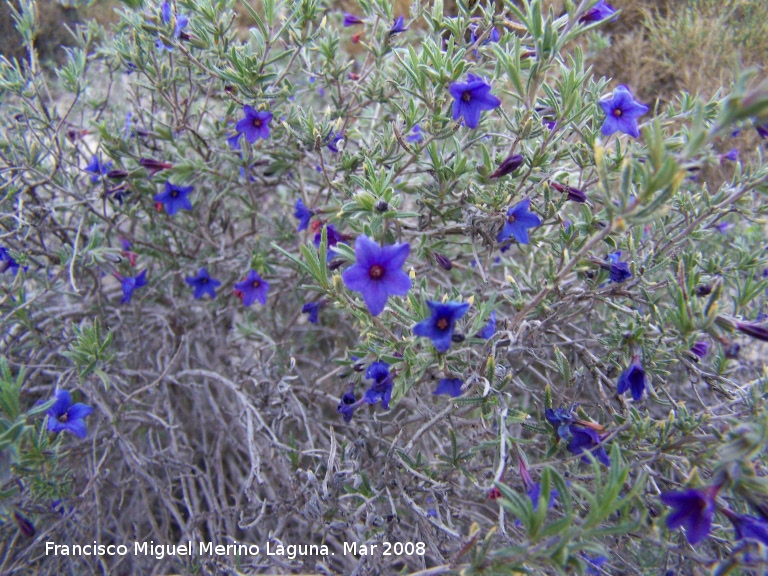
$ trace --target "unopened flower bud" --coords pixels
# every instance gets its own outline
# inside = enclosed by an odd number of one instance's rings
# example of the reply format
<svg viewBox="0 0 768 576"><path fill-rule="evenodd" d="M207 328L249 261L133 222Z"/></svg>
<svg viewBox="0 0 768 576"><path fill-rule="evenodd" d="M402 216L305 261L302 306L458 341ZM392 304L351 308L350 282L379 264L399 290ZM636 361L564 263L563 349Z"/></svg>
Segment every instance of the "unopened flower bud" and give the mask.
<svg viewBox="0 0 768 576"><path fill-rule="evenodd" d="M492 174L490 174L489 178L499 178L513 172L523 164L523 156L517 153L506 158Z"/></svg>
<svg viewBox="0 0 768 576"><path fill-rule="evenodd" d="M453 266L451 261L447 257L442 254L438 253L434 253L435 260L440 267L446 270L450 271Z"/></svg>
<svg viewBox="0 0 768 576"><path fill-rule="evenodd" d="M562 193L566 193L568 197L568 200L580 203L586 202L587 196L582 190L558 183L559 182L552 182L551 185L555 190Z"/></svg>

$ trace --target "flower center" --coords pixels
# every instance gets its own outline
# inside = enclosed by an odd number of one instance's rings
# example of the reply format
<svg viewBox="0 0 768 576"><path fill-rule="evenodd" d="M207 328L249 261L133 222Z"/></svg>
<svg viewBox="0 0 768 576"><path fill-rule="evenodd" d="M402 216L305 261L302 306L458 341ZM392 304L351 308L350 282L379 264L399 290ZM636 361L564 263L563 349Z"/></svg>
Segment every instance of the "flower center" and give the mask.
<svg viewBox="0 0 768 576"><path fill-rule="evenodd" d="M252 283L252 287L255 288L259 288L260 286L260 281L258 280L253 280Z"/></svg>
<svg viewBox="0 0 768 576"><path fill-rule="evenodd" d="M379 265L373 265L369 271L369 277L372 279L377 280L383 277L385 271L383 267Z"/></svg>
<svg viewBox="0 0 768 576"><path fill-rule="evenodd" d="M208 282L208 278L202 278L201 281L202 284L207 284Z"/></svg>
<svg viewBox="0 0 768 576"><path fill-rule="evenodd" d="M436 325L438 329L442 330L446 330L449 326L449 322L446 318L442 317L437 320Z"/></svg>
<svg viewBox="0 0 768 576"><path fill-rule="evenodd" d="M65 413L58 417L58 421L62 423L66 423L68 420L68 413L65 412Z"/></svg>
<svg viewBox="0 0 768 576"><path fill-rule="evenodd" d="M178 191L174 190L172 190L170 194L172 198L177 198L178 196Z"/></svg>
<svg viewBox="0 0 768 576"><path fill-rule="evenodd" d="M613 115L616 117L621 117L622 115L622 111L620 108L616 108L615 110L614 108Z"/></svg>
<svg viewBox="0 0 768 576"><path fill-rule="evenodd" d="M507 221L509 224L513 224L515 222L516 218L514 214L512 214L508 216Z"/></svg>
<svg viewBox="0 0 768 576"><path fill-rule="evenodd" d="M258 118L255 118L253 121L253 126L257 128L260 128L262 124L262 120Z"/></svg>
<svg viewBox="0 0 768 576"><path fill-rule="evenodd" d="M462 100L466 101L464 102L468 102L470 101L472 96L470 91L465 91L462 95Z"/></svg>

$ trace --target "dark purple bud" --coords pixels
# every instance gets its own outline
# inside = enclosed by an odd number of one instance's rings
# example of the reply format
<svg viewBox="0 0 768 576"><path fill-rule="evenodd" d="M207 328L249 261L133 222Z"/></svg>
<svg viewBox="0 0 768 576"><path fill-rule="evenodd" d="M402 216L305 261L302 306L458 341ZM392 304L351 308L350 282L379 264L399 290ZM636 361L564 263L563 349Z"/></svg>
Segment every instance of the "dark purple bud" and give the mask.
<svg viewBox="0 0 768 576"><path fill-rule="evenodd" d="M383 200L379 200L375 205L375 209L379 212L386 212L389 208L389 206L387 202Z"/></svg>
<svg viewBox="0 0 768 576"><path fill-rule="evenodd" d="M704 297L708 295L712 292L712 286L707 284L708 285L700 285L696 287L695 292L696 296L700 297Z"/></svg>
<svg viewBox="0 0 768 576"><path fill-rule="evenodd" d="M351 13L343 12L344 17L343 26L348 27L364 23L362 19Z"/></svg>
<svg viewBox="0 0 768 576"><path fill-rule="evenodd" d="M148 158L141 158L138 163L149 171L151 176L162 170L169 170L173 168L173 164L166 162L162 162L154 159Z"/></svg>
<svg viewBox="0 0 768 576"><path fill-rule="evenodd" d="M447 257L442 254L438 253L434 253L435 260L440 267L448 271L452 270L452 263Z"/></svg>
<svg viewBox="0 0 768 576"><path fill-rule="evenodd" d="M124 170L120 170L116 169L115 170L111 170L107 172L106 176L111 179L123 179L127 177L128 176L128 172Z"/></svg>
<svg viewBox="0 0 768 576"><path fill-rule="evenodd" d="M736 322L736 328L741 332L753 338L768 342L768 329L757 324L752 323Z"/></svg>
<svg viewBox="0 0 768 576"><path fill-rule="evenodd" d="M757 124L755 127L756 130L761 139L765 139L768 138L768 123L763 123L765 124Z"/></svg>
<svg viewBox="0 0 768 576"><path fill-rule="evenodd" d="M451 337L452 342L456 343L460 343L464 341L466 337L462 334L456 333L454 333Z"/></svg>
<svg viewBox="0 0 768 576"><path fill-rule="evenodd" d="M725 348L724 353L725 357L729 359L738 359L740 351L740 345L736 343L731 343Z"/></svg>
<svg viewBox="0 0 768 576"><path fill-rule="evenodd" d="M557 191L562 193L566 193L568 197L568 200L580 203L586 202L587 198L586 194L582 190L558 183L559 182L552 182L551 185Z"/></svg>
<svg viewBox="0 0 768 576"><path fill-rule="evenodd" d="M499 178L513 172L523 164L523 156L517 153L506 158L492 174L490 174L489 178Z"/></svg>
<svg viewBox="0 0 768 576"><path fill-rule="evenodd" d="M706 341L698 341L691 347L690 352L692 353L700 359L703 359L707 354L711 345Z"/></svg>
<svg viewBox="0 0 768 576"><path fill-rule="evenodd" d="M16 523L23 534L29 538L33 538L35 536L36 530L33 524L25 517L21 513L16 510L14 510L13 516Z"/></svg>

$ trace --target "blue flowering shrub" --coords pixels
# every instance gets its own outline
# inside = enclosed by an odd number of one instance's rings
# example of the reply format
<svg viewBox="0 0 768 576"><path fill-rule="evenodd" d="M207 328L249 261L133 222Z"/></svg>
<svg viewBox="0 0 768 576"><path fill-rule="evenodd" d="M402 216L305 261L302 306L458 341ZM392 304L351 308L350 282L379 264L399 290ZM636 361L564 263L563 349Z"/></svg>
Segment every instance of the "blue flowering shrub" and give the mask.
<svg viewBox="0 0 768 576"><path fill-rule="evenodd" d="M118 22L108 30L92 22L78 27L65 65L49 70L37 57L35 3L22 0L14 18L28 48L24 61L0 59L0 223L0 543L0 574L82 573L565 574L763 573L768 569L767 374L764 368L766 273L768 85L751 69L708 101L683 92L667 103L639 100L638 88L592 75L583 52L598 28L622 16L608 1L567 1L561 14L534 0L507 1L449 13L438 0L398 13L384 0L360 0L345 13L321 0L262 0L257 8L232 0L123 0ZM94 545L93 553L66 553L54 546Z"/></svg>

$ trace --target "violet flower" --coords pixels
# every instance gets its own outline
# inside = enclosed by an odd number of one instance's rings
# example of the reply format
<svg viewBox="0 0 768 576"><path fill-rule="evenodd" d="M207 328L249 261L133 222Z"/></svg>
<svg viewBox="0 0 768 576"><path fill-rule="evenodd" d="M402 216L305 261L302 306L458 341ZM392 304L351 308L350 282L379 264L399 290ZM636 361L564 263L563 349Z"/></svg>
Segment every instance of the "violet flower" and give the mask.
<svg viewBox="0 0 768 576"><path fill-rule="evenodd" d="M186 277L184 281L194 289L194 299L200 299L203 295L208 294L213 299L215 299L216 295L215 291L216 287L220 286L221 282L211 277L205 267L201 267L197 275L193 277Z"/></svg>
<svg viewBox="0 0 768 576"><path fill-rule="evenodd" d="M579 19L579 23L583 24L587 24L601 21L614 15L616 11L611 5L604 0L600 0L583 15Z"/></svg>
<svg viewBox="0 0 768 576"><path fill-rule="evenodd" d="M342 278L347 288L353 291L360 292L370 313L374 316L378 316L383 310L390 295L405 296L411 288L411 281L408 275L401 269L410 251L410 244L404 243L381 247L371 239L363 235L359 235L355 243L356 263L343 272Z"/></svg>
<svg viewBox="0 0 768 576"><path fill-rule="evenodd" d="M237 132L245 134L246 140L250 143L254 143L259 139L268 139L270 135L270 129L269 125L273 117L272 113L268 111L259 111L248 105L244 105L243 110L245 117L237 122L236 127Z"/></svg>
<svg viewBox="0 0 768 576"><path fill-rule="evenodd" d="M439 395L446 394L455 398L462 395L463 380L455 378L444 378L439 381L438 384L433 392L433 395Z"/></svg>
<svg viewBox="0 0 768 576"><path fill-rule="evenodd" d="M601 131L604 136L609 136L619 131L636 138L640 135L637 123L638 118L649 111L649 107L634 100L632 94L626 86L620 85L615 89L611 98L607 100L603 100L598 103L606 115Z"/></svg>
<svg viewBox="0 0 768 576"><path fill-rule="evenodd" d="M506 222L504 226L497 236L497 242L503 242L513 235L519 244L530 244L528 229L535 227L541 226L542 222L539 216L529 211L530 203L530 199L525 199L514 206L508 209Z"/></svg>
<svg viewBox="0 0 768 576"><path fill-rule="evenodd" d="M154 196L153 199L156 203L161 203L168 214L172 216L182 209L188 210L192 210L192 205L188 197L193 190L193 186L178 186L173 184L169 181L165 182L165 190L161 193Z"/></svg>
<svg viewBox="0 0 768 576"><path fill-rule="evenodd" d="M250 270L248 274L244 280L234 285L236 296L240 298L245 306L251 306L255 301L259 301L262 305L266 305L267 293L270 287L269 283L262 279L256 271Z"/></svg>
<svg viewBox="0 0 768 576"><path fill-rule="evenodd" d="M482 111L493 110L501 105L501 101L490 93L491 87L479 77L472 74L467 74L467 82L454 82L450 84L449 91L454 99L452 114L454 120L461 118L466 126L473 129L478 126Z"/></svg>
<svg viewBox="0 0 768 576"><path fill-rule="evenodd" d="M48 418L47 428L49 432L56 433L67 431L80 438L85 438L87 434L87 430L84 419L93 412L93 408L81 403L72 404L72 398L70 392L66 390L57 390L55 394L56 401L47 412Z"/></svg>
<svg viewBox="0 0 768 576"><path fill-rule="evenodd" d="M667 526L671 531L685 526L687 540L693 546L702 541L710 532L715 509L715 498L720 487L716 485L701 490L691 489L683 491L662 493L660 498L663 503L673 508L672 513L668 515L666 521Z"/></svg>
<svg viewBox="0 0 768 576"><path fill-rule="evenodd" d="M427 337L431 339L433 344L438 352L445 353L449 348L451 344L456 321L464 315L469 309L469 302L453 302L441 303L427 300L427 304L430 309L431 315L414 326L413 331L417 336Z"/></svg>
<svg viewBox="0 0 768 576"><path fill-rule="evenodd" d="M638 358L635 358L634 362L620 375L617 385L617 390L618 394L623 394L629 390L631 392L633 400L638 401L641 399L647 384L647 380L645 372Z"/></svg>
<svg viewBox="0 0 768 576"><path fill-rule="evenodd" d="M401 15L395 19L392 26L389 31L389 36L392 36L396 34L404 32L408 30L408 28L404 26L404 17Z"/></svg>

